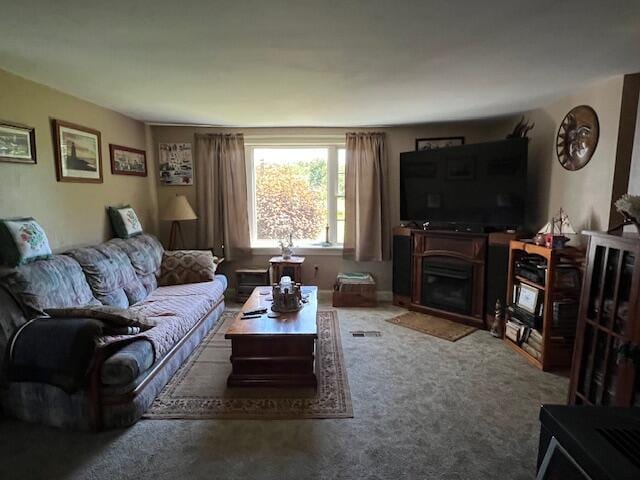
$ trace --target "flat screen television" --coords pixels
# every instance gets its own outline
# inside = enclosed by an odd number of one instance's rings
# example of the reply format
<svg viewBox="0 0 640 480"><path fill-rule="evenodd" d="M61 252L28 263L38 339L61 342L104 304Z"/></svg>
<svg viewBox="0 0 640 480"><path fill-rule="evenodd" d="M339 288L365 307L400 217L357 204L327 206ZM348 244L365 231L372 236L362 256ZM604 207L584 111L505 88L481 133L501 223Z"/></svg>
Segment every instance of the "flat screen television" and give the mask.
<svg viewBox="0 0 640 480"><path fill-rule="evenodd" d="M508 140L400 153L401 220L405 221L429 222L435 225L453 225L468 229L484 229L489 228L502 229L517 228L523 225L526 205L527 139L510 139Z"/></svg>

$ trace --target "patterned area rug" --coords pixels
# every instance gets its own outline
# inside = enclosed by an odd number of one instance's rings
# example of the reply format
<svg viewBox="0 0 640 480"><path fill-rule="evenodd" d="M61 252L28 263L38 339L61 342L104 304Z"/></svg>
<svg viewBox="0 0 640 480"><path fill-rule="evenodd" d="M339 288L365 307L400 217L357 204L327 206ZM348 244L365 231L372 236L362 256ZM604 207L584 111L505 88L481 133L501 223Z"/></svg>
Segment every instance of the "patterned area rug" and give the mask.
<svg viewBox="0 0 640 480"><path fill-rule="evenodd" d="M217 325L169 382L143 417L154 419L289 419L312 418L353 418L351 399L340 339L339 322L335 311L318 311L318 339L316 349L316 373L318 381L317 390L309 388L227 388L226 381L231 369L229 358L231 353L231 342L223 337L237 312L225 311Z"/></svg>
<svg viewBox="0 0 640 480"><path fill-rule="evenodd" d="M409 312L387 320L388 322L406 327L423 333L454 342L476 331L477 328L434 316L415 312Z"/></svg>

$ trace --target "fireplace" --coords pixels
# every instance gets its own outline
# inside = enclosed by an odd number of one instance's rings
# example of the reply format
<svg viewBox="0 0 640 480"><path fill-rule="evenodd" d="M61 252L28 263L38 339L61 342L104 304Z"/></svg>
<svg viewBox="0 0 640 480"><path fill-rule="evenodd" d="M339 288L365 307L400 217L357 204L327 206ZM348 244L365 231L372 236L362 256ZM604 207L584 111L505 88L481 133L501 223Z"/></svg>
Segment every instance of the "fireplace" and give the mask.
<svg viewBox="0 0 640 480"><path fill-rule="evenodd" d="M425 306L466 315L471 314L472 309L473 265L467 262L456 262L427 257L423 258L421 300L421 304Z"/></svg>
<svg viewBox="0 0 640 480"><path fill-rule="evenodd" d="M411 301L409 309L484 328L487 328L484 318L485 272L485 262L487 247L487 235L467 232L427 231L412 230L411 235L412 243Z"/></svg>

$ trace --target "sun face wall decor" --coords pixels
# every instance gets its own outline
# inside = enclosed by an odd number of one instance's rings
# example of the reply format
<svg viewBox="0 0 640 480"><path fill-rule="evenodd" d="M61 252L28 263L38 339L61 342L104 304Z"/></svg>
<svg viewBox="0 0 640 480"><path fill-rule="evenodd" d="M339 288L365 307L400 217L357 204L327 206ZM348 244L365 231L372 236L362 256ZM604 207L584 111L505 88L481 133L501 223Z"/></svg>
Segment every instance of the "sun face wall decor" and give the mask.
<svg viewBox="0 0 640 480"><path fill-rule="evenodd" d="M582 105L574 108L568 112L561 123L557 134L556 145L557 156L560 163L565 169L573 171L583 168L591 159L596 149L599 137L599 121L596 113L590 106Z"/></svg>

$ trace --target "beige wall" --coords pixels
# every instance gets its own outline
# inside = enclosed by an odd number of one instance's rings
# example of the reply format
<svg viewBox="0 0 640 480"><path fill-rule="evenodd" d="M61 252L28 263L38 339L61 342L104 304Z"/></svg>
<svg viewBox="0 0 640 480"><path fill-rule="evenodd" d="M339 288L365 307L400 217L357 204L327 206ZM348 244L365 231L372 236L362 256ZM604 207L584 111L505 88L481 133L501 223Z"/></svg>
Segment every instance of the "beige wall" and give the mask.
<svg viewBox="0 0 640 480"><path fill-rule="evenodd" d="M369 130L386 132L390 169L390 181L391 189L390 202L391 224L396 225L400 223L399 208L399 156L400 152L413 150L415 138L465 135L467 144L504 138L514 123L514 118L504 119L469 122L372 129L368 128L244 128L207 128L154 126L153 131L155 144L165 142L193 142L194 133L213 132L241 132L247 135L318 135L343 134L348 131L362 131ZM303 282L317 285L322 289L330 289L339 271L369 271L376 277L379 291L391 291L391 262L353 262L345 260L338 256L319 256L307 255L303 271ZM186 194L193 207L196 207L195 187L171 186L158 186L159 207L161 211L173 194ZM235 287L234 269L250 265L268 265L269 256L255 256L224 265L224 272L228 274L231 284ZM195 235L195 221L184 225L188 245L194 245ZM160 223L161 236L165 243L168 237L168 225ZM313 269L317 264L318 270Z"/></svg>
<svg viewBox="0 0 640 480"><path fill-rule="evenodd" d="M566 211L576 231L606 229L608 225L617 145L623 82L623 76L618 76L575 92L544 107L528 112L527 117L536 124L530 135L531 139L529 150L529 193L533 192L528 209L528 223L530 228L539 230L560 207ZM561 121L571 108L583 104L590 105L598 114L600 129L600 138L595 152L589 163L579 171L569 171L564 169L557 160L556 151L556 135Z"/></svg>
<svg viewBox="0 0 640 480"><path fill-rule="evenodd" d="M112 111L0 70L0 117L5 121L24 124L35 127L36 137L37 165L0 163L0 218L19 216L33 216L43 225L53 249L59 250L73 246L96 243L112 237L105 210L106 206L129 202L136 210L145 229L155 233L157 229L157 198L152 155L148 155L150 177L113 176L110 172L109 143L144 149L148 140L144 124ZM95 129L101 132L104 183L100 184L56 182L51 123L52 117Z"/></svg>

